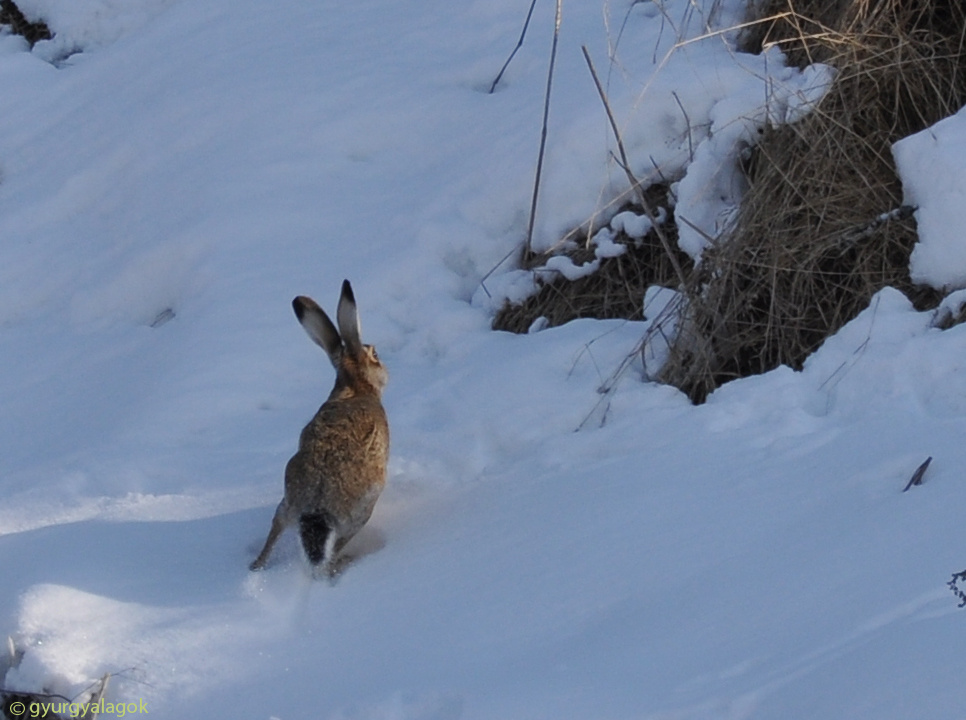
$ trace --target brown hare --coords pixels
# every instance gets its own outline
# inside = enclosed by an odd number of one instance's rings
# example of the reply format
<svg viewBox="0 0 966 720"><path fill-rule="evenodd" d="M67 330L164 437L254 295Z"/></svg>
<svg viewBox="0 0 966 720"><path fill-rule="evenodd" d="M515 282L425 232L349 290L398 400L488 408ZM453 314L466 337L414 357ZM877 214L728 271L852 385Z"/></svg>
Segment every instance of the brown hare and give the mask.
<svg viewBox="0 0 966 720"><path fill-rule="evenodd" d="M347 279L343 284L337 311L338 330L316 302L305 296L294 298L293 307L297 318L311 339L325 350L336 371L335 387L314 417L301 432L298 450L285 467L284 497L277 507L265 545L250 567L253 571L264 567L274 545L284 529L298 521L303 549L313 566L331 574L335 571L335 561L343 547L367 522L385 484L389 445L389 426L380 397L389 377L374 348L361 343L358 312L350 283Z"/></svg>

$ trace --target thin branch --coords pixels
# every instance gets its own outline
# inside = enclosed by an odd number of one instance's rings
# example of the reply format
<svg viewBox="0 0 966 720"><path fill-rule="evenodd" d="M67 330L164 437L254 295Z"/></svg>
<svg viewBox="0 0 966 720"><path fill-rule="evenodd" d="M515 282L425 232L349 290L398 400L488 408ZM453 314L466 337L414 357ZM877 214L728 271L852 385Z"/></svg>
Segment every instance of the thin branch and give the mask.
<svg viewBox="0 0 966 720"><path fill-rule="evenodd" d="M503 256L501 260L486 273L482 277L479 282L480 286L482 287L488 298L492 298L492 295L485 284L486 280L505 262L516 252L520 249L520 245L518 244Z"/></svg>
<svg viewBox="0 0 966 720"><path fill-rule="evenodd" d="M524 252L525 258L529 258L532 253L532 243L538 197L546 144L552 82L558 43L562 8L562 0L556 0L555 25L546 87L540 145L537 164L527 232Z"/></svg>
<svg viewBox="0 0 966 720"><path fill-rule="evenodd" d="M884 225L893 221L901 221L910 218L918 210L918 206L902 205L892 210L881 214L874 219L859 227L854 228L843 234L840 242L844 249L848 249L857 243L872 236Z"/></svg>
<svg viewBox="0 0 966 720"><path fill-rule="evenodd" d="M930 456L919 466L903 490L904 493L914 486L919 486L922 484L925 473L933 458Z"/></svg>
<svg viewBox="0 0 966 720"><path fill-rule="evenodd" d="M505 62L498 74L493 81L489 90L489 94L493 94L504 73L518 50L522 47L535 6L537 0L532 0L522 31L517 44Z"/></svg>
<svg viewBox="0 0 966 720"><path fill-rule="evenodd" d="M689 157L690 161L694 162L694 153L692 135L692 128L690 119L676 91L672 91L671 93L683 115L686 122L688 135Z"/></svg>
<svg viewBox="0 0 966 720"><path fill-rule="evenodd" d="M640 183L631 170L620 132L615 119L608 99L586 46L581 46L584 56L603 104L614 134L621 160L621 165L645 214L650 221L667 255L683 289L687 286L687 279L678 259L674 253L667 235L658 222L655 214L645 196Z"/></svg>

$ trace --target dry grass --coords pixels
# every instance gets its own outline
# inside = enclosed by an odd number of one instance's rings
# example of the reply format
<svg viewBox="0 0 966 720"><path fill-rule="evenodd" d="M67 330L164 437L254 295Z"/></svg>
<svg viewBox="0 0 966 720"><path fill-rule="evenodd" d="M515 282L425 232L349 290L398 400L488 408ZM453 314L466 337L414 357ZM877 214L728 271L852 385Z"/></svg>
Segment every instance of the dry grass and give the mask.
<svg viewBox="0 0 966 720"><path fill-rule="evenodd" d="M587 317L641 320L645 290L652 285L677 285L675 269L656 234L652 231L639 241L620 233L613 241L623 244L627 250L620 256L601 259L600 269L590 275L571 281L559 275L541 282L538 292L519 305L506 304L494 318L493 329L525 333L538 318L545 318L548 327L558 326L574 319ZM650 186L645 194L652 208L664 208L669 216L663 227L672 242L676 241L676 231L673 221L673 210L668 204L667 183ZM594 260L594 248L582 243L570 247L566 252L576 266ZM542 277L539 268L545 264L549 255L532 255L524 264ZM690 270L692 261L683 253L679 253L677 261ZM641 214L641 209L629 206L624 208Z"/></svg>
<svg viewBox="0 0 966 720"><path fill-rule="evenodd" d="M866 307L872 295L884 286L898 287L920 303L936 302L937 293L913 286L908 275L908 258L917 235L909 209L901 209L902 192L890 151L892 143L957 111L966 101L966 23L962 1L896 0L771 0L762 11L770 18L746 43L779 43L793 62L822 61L838 69L836 80L816 111L798 123L766 131L749 170L750 190L744 199L735 231L705 255L698 276L691 279L692 293L682 326L688 328L675 344L661 379L682 388L696 403L726 380L763 372L783 363L797 368L820 343ZM888 220L879 217L895 210Z"/></svg>

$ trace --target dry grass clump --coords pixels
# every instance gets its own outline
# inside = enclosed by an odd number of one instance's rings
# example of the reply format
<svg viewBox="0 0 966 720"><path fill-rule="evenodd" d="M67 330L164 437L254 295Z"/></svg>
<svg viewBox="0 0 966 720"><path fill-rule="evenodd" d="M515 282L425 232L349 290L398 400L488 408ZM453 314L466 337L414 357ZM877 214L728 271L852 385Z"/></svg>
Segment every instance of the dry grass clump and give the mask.
<svg viewBox="0 0 966 720"><path fill-rule="evenodd" d="M675 343L661 379L682 388L696 403L726 380L763 372L785 363L797 369L825 338L864 310L873 294L886 285L900 288L918 303L936 302L936 293L913 285L908 274L908 257L917 238L911 208L902 208L902 190L891 156L891 144L957 111L966 101L966 9L960 0L769 0L761 10L768 19L745 44L779 43L794 63L821 61L837 68L836 80L815 111L797 123L765 131L749 169L750 188L743 201L735 230L704 255L698 274L690 280L690 299L679 327L685 328Z"/></svg>
<svg viewBox="0 0 966 720"><path fill-rule="evenodd" d="M619 232L613 241L626 246L623 255L602 258L597 271L573 281L555 273L543 273L540 269L553 254L549 253L534 255L526 259L525 267L535 271L540 285L539 291L518 305L505 304L493 321L493 329L525 334L537 319L544 318L547 327L557 326L574 319L587 317L641 320L645 290L652 285L678 285L675 270L656 233L652 229L645 237L636 239ZM674 243L676 239L676 229L673 222L673 210L668 202L668 184L654 184L644 192L651 208L663 208L669 217L661 227ZM555 254L565 254L577 266L593 261L595 257L594 247L586 243L570 244L566 250ZM683 253L678 253L678 262L690 270L691 260ZM640 207L628 206L622 209L642 214Z"/></svg>

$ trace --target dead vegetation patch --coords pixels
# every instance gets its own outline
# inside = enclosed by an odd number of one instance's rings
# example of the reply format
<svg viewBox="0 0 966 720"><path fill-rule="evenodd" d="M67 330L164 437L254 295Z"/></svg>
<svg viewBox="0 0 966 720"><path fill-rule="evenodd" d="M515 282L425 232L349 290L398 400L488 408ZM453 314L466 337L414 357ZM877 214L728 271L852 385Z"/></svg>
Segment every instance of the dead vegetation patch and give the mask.
<svg viewBox="0 0 966 720"><path fill-rule="evenodd" d="M651 230L641 238L631 237L623 231L616 232L612 241L625 247L620 255L601 258L597 271L572 280L544 267L551 257L565 255L577 267L596 260L595 247L584 232L582 241L565 243L561 249L531 255L523 261L524 267L535 273L540 290L520 304L506 303L493 320L493 329L525 334L538 320L545 327L554 327L578 318L619 319L643 320L644 294L648 287L654 285L674 286L678 284L674 267L655 232ZM659 208L666 218L661 227L673 242L677 240L673 219L673 208L668 197L668 183L654 184L644 192L651 208ZM678 262L690 271L691 259L680 251L677 255ZM630 203L621 209L643 216L643 209Z"/></svg>
<svg viewBox="0 0 966 720"><path fill-rule="evenodd" d="M779 45L792 65L827 64L836 71L827 93L808 115L792 124L765 128L744 169L749 185L731 231L712 241L696 267L667 252L668 237L677 235L672 222L665 223L663 243L652 235L642 244L618 239L628 247L626 255L601 262L599 272L571 282L559 277L542 282L539 292L520 307L505 306L494 322L496 328L525 333L541 316L552 326L577 317L641 317L644 292L650 284L679 289L680 298L641 342L646 352L649 336L671 339L666 361L655 378L678 387L697 403L726 381L767 371L783 364L798 369L817 346L864 310L876 292L889 285L903 291L920 309L937 305L940 292L914 284L909 275L909 256L917 240L914 208L904 206L902 188L891 153L892 144L933 124L966 106L966 2L951 0L760 0L739 44L744 52L761 52L766 46ZM577 265L594 255L587 246L567 250ZM530 269L547 262L547 257L537 257L524 264Z"/></svg>
<svg viewBox="0 0 966 720"><path fill-rule="evenodd" d="M882 0L878 1L769 0L761 10L767 19L755 35L744 38L747 45L779 44L793 62L801 65L820 60L838 71L826 96L812 113L797 123L767 130L756 148L748 171L750 187L742 202L735 229L706 253L696 274L690 280L681 330L660 379L681 388L697 403L724 381L770 370L783 363L797 369L824 339L855 317L883 286L896 286L922 307L938 302L938 292L912 284L908 271L909 255L917 238L912 208L902 207L902 188L891 156L891 144L957 111L966 101L966 12L960 0Z"/></svg>

